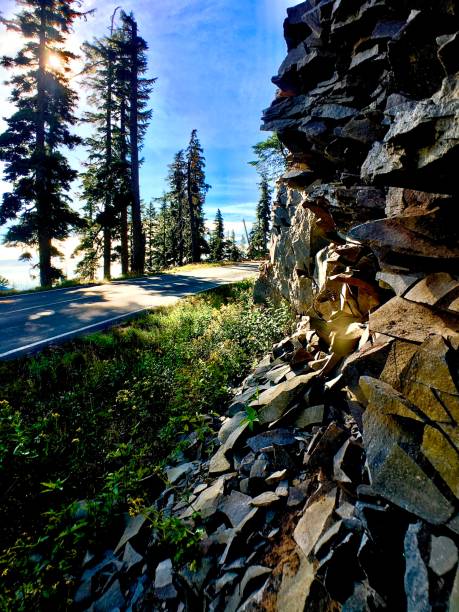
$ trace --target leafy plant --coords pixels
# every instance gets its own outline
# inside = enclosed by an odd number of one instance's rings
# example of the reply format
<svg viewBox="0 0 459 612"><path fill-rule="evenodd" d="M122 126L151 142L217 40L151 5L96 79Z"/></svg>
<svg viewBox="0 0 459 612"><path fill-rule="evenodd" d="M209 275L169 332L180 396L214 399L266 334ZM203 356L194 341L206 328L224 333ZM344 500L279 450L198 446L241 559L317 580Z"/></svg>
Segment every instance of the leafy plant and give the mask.
<svg viewBox="0 0 459 612"><path fill-rule="evenodd" d="M241 423L247 423L250 430L253 431L254 427L254 423L259 422L260 420L259 415L255 408L249 405L246 405L245 410L246 412L246 416L242 419Z"/></svg>
<svg viewBox="0 0 459 612"><path fill-rule="evenodd" d="M293 317L285 304L258 307L252 303L253 282L245 281L190 298L173 307L152 312L105 333L97 333L30 358L0 363L0 478L5 495L0 505L0 573L5 572L0 585L0 608L6 610L65 609L86 549L110 547L113 527L127 508L129 499L151 499L161 485L157 471L169 454L179 452L191 432L209 453L212 449L208 443L212 415L223 413L233 386L239 384L256 360L290 329ZM194 541L181 525L156 517L158 533L166 538L168 547L186 549L188 542ZM247 418L254 426L257 416L248 412ZM183 558L192 561L193 554L184 551Z"/></svg>

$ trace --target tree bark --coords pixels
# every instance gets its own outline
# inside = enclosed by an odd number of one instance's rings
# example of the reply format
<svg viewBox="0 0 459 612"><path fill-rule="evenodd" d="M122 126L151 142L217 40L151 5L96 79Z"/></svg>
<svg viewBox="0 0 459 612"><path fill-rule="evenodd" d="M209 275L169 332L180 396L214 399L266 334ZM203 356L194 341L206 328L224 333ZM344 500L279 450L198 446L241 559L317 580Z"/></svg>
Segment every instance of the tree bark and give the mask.
<svg viewBox="0 0 459 612"><path fill-rule="evenodd" d="M121 201L121 209L120 213L121 217L120 230L121 252L121 266L123 275L127 275L129 272L129 247L128 224L128 201ZM126 130L126 104L124 96L121 101L120 114L120 156L123 169L127 169L127 153Z"/></svg>
<svg viewBox="0 0 459 612"><path fill-rule="evenodd" d="M40 19L39 50L39 63L37 79L37 111L36 134L36 144L35 149L37 165L36 172L36 181L37 199L36 203L38 220L38 242L40 282L40 286L48 286L52 285L51 262L51 238L49 224L48 200L46 190L46 172L45 168L46 160L45 125L45 91L46 55L46 17L45 4L41 4Z"/></svg>
<svg viewBox="0 0 459 612"><path fill-rule="evenodd" d="M192 179L191 164L191 160L188 160L187 165L187 196L189 212L190 222L191 247L192 257L192 262L200 262L200 257L198 240L196 228L196 224L195 211L193 201Z"/></svg>
<svg viewBox="0 0 459 612"><path fill-rule="evenodd" d="M130 74L130 108L129 123L131 155L132 215L132 234L133 238L132 253L132 268L135 273L140 274L144 274L145 260L145 238L143 232L141 216L139 177L138 127L138 71L137 24L133 18L131 24L130 57L131 61Z"/></svg>
<svg viewBox="0 0 459 612"><path fill-rule="evenodd" d="M103 270L104 278L111 279L111 264L112 230L111 226L112 214L112 193L110 187L110 177L112 161L112 100L113 78L112 51L110 42L108 48L107 92L106 101L106 149L105 153L106 175L106 188L104 208L104 227L103 236L104 240L103 253ZM113 19L112 21L112 32L113 30Z"/></svg>

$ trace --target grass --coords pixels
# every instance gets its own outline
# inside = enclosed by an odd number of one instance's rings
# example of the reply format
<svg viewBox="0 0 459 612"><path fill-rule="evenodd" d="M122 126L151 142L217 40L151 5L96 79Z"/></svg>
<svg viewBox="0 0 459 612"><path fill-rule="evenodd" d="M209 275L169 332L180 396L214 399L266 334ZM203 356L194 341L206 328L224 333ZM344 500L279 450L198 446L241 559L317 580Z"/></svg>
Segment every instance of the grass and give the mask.
<svg viewBox="0 0 459 612"><path fill-rule="evenodd" d="M106 332L99 332L55 349L49 349L35 357L0 363L0 540L2 548L0 555L0 606L1 610L68 609L75 586L75 579L87 549L96 551L107 544L107 534L117 533L118 525L131 500L144 499L151 502L162 491L161 469L168 455L179 450L184 439L193 431L203 443L208 439L209 414L223 412L232 387L245 376L257 357L266 352L291 327L291 314L286 306L256 307L252 300L253 282L245 281L190 298L168 309L153 312Z"/></svg>

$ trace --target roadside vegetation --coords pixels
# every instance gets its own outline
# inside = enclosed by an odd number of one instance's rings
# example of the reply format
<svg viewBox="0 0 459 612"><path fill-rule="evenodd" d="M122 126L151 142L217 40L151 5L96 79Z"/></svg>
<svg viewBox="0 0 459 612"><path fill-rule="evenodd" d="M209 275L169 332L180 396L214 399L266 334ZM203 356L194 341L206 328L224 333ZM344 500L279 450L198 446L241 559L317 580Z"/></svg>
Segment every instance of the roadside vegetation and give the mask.
<svg viewBox="0 0 459 612"><path fill-rule="evenodd" d="M58 348L49 349L35 357L0 363L0 542L0 606L1 610L68 609L75 586L75 579L86 552L103 550L109 534L121 527L122 515L140 499L151 503L163 488L162 469L169 455L178 452L184 439L191 434L203 441L209 440L209 415L223 412L233 386L241 381L256 360L289 330L293 321L287 305L257 306L253 304L251 280L187 299L170 308L152 312L107 332L93 334Z"/></svg>

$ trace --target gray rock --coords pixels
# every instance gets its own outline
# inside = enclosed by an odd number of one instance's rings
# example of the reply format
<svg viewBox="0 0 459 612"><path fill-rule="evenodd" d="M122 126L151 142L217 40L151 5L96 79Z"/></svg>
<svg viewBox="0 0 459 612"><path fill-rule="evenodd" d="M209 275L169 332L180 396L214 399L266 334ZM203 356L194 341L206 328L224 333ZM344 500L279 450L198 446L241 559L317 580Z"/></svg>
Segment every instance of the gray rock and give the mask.
<svg viewBox="0 0 459 612"><path fill-rule="evenodd" d="M253 521L258 514L259 508L254 507L249 514L244 517L239 525L234 530L232 537L230 537L223 553L219 560L219 564L225 566L230 559L235 556L235 552L240 551L240 547L237 546L238 542L240 543L240 539L249 532ZM230 567L226 569L236 569Z"/></svg>
<svg viewBox="0 0 459 612"><path fill-rule="evenodd" d="M257 479L261 480L265 480L269 473L269 469L270 465L269 459L263 452L257 459L252 466L250 473L250 480L253 480Z"/></svg>
<svg viewBox="0 0 459 612"><path fill-rule="evenodd" d="M262 493L251 500L251 505L257 507L266 507L271 505L279 500L281 498L277 494L271 491L266 492Z"/></svg>
<svg viewBox="0 0 459 612"><path fill-rule="evenodd" d="M284 480L279 483L279 484L275 490L276 495L280 497L286 497L289 495L289 491L288 480ZM304 500L304 495L303 498Z"/></svg>
<svg viewBox="0 0 459 612"><path fill-rule="evenodd" d="M427 570L422 558L419 548L418 535L422 527L422 523L416 523L409 526L405 537L404 548L406 564L405 577L404 581L407 600L407 612L431 612L431 607L429 601L429 584Z"/></svg>
<svg viewBox="0 0 459 612"><path fill-rule="evenodd" d="M442 576L452 570L456 565L458 561L458 549L452 540L445 536L441 536L437 537L432 535L431 540L431 545L429 566L438 576Z"/></svg>
<svg viewBox="0 0 459 612"><path fill-rule="evenodd" d="M280 418L290 405L300 394L305 392L307 386L317 373L302 375L279 384L263 392L256 400L250 405L259 410L259 418L262 425L276 420Z"/></svg>
<svg viewBox="0 0 459 612"><path fill-rule="evenodd" d="M240 606L244 599L249 593L249 588L253 582L262 577L270 574L272 570L269 568L261 566L250 566L246 571L240 583L236 587L232 595L225 606L225 612L236 612L236 610L243 610Z"/></svg>
<svg viewBox="0 0 459 612"><path fill-rule="evenodd" d="M127 542L124 551L123 558L124 568L126 572L130 571L141 563L143 562L143 557L133 548L129 542Z"/></svg>
<svg viewBox="0 0 459 612"><path fill-rule="evenodd" d="M448 612L457 612L459 609L459 568L457 569L455 577L450 597L449 604Z"/></svg>
<svg viewBox="0 0 459 612"><path fill-rule="evenodd" d="M399 185L427 191L434 191L438 183L438 176L441 175L452 183L444 184L445 192L454 191L454 178L447 165L452 155L456 154L459 140L458 133L459 102L457 95L459 84L454 77L444 79L442 88L429 99L419 101L413 108L411 104L406 108L400 106L382 143L375 143L362 166L362 178L374 184ZM418 129L422 126L423 130Z"/></svg>
<svg viewBox="0 0 459 612"><path fill-rule="evenodd" d="M275 430L268 431L247 439L246 444L253 452L259 452L264 448L274 444L277 446L290 446L296 443L295 437L292 431L287 429L273 429Z"/></svg>
<svg viewBox="0 0 459 612"><path fill-rule="evenodd" d="M248 426L247 421L239 425L229 436L222 446L218 450L214 456L210 459L209 472L211 474L220 474L227 471L232 467L226 455L231 452L238 442Z"/></svg>
<svg viewBox="0 0 459 612"><path fill-rule="evenodd" d="M323 422L325 406L323 405L317 405L305 408L301 412L298 416L295 422L295 427L305 429L311 425L320 424Z"/></svg>
<svg viewBox="0 0 459 612"><path fill-rule="evenodd" d="M237 578L238 578L239 574L232 572L227 571L216 581L215 586L215 592L218 593L223 590L225 590L233 585Z"/></svg>
<svg viewBox="0 0 459 612"><path fill-rule="evenodd" d="M98 600L94 602L93 607L94 612L112 612L123 607L125 603L125 599L121 591L119 580L115 580L109 588Z"/></svg>
<svg viewBox="0 0 459 612"><path fill-rule="evenodd" d="M142 514L137 515L137 516L129 518L124 532L115 549L115 554L130 540L137 536L140 531L147 521L147 517Z"/></svg>
<svg viewBox="0 0 459 612"><path fill-rule="evenodd" d="M241 423L246 417L246 411L239 411L233 416L225 421L220 429L218 433L218 438L221 444L224 444L232 433L239 427Z"/></svg>
<svg viewBox="0 0 459 612"><path fill-rule="evenodd" d="M266 478L265 481L268 485L275 484L279 482L284 479L287 473L287 469L283 469L273 473Z"/></svg>
<svg viewBox="0 0 459 612"><path fill-rule="evenodd" d="M201 493L193 503L193 505L184 510L179 516L180 519L190 518L194 512L199 512L202 519L206 519L212 516L216 513L223 498L224 492L225 482L230 475L225 475L220 477L210 486Z"/></svg>
<svg viewBox="0 0 459 612"><path fill-rule="evenodd" d="M214 566L214 560L208 557L205 557L199 561L197 569L190 569L189 564L182 567L179 573L181 578L191 591L195 593L196 596L199 596L210 573Z"/></svg>
<svg viewBox="0 0 459 612"><path fill-rule="evenodd" d="M334 510L336 497L336 488L333 488L308 505L296 527L294 533L294 540L307 558L311 553L322 533L329 518Z"/></svg>
<svg viewBox="0 0 459 612"><path fill-rule="evenodd" d="M235 490L232 490L229 496L225 496L221 501L218 508L227 516L230 521L232 526L235 527L249 514L252 509L251 505L252 499L251 497Z"/></svg>
<svg viewBox="0 0 459 612"><path fill-rule="evenodd" d="M452 506L417 463L403 448L413 444L412 435L401 428L393 417L385 415L378 404L371 404L363 414L364 443L367 454L367 461L371 476L372 486L375 492L398 506L433 524L440 524L446 522L451 516L453 512Z"/></svg>
<svg viewBox="0 0 459 612"><path fill-rule="evenodd" d="M81 605L86 604L90 602L92 594L92 584L91 580L86 580L81 583L74 596L74 604Z"/></svg>
<svg viewBox="0 0 459 612"><path fill-rule="evenodd" d="M185 463L178 466L170 468L166 470L166 474L168 481L172 484L174 484L182 478L192 473L197 467L197 463L193 462L188 462L190 463Z"/></svg>
<svg viewBox="0 0 459 612"><path fill-rule="evenodd" d="M313 564L308 561L307 557L303 553L299 547L296 551L296 559L286 562L283 567L282 580L277 596L276 609L280 611L293 612L304 612L309 594L315 575Z"/></svg>
<svg viewBox="0 0 459 612"><path fill-rule="evenodd" d="M156 570L155 575L154 588L155 586L155 594L158 599L164 600L175 599L178 594L173 583L173 572L171 559L166 559L159 564Z"/></svg>

